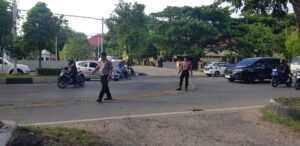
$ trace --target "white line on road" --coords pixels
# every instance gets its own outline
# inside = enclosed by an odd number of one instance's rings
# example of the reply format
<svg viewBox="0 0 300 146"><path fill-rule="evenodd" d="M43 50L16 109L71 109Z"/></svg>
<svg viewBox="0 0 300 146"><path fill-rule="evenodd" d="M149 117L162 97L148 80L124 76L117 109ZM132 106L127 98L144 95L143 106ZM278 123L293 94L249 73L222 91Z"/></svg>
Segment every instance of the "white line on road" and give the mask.
<svg viewBox="0 0 300 146"><path fill-rule="evenodd" d="M134 115L122 116L114 117L96 118L91 119L75 120L65 121L51 122L39 123L25 124L21 124L21 126L36 126L49 125L66 124L84 122L102 121L109 120L123 119L132 118L149 117L157 116L161 116L174 115L187 114L194 113L194 111L188 111L184 112L178 112L160 113L149 114L139 115ZM251 106L249 107L239 107L229 108L217 109L205 110L202 112L209 112L226 111L239 110L248 109L252 109L266 107L264 106Z"/></svg>

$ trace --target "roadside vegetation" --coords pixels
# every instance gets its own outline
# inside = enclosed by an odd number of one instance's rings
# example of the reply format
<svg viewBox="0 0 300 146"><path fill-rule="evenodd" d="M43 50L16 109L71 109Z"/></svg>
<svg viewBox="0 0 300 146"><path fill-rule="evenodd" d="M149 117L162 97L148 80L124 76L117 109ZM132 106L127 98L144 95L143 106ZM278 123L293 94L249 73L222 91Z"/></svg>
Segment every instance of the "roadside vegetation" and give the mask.
<svg viewBox="0 0 300 146"><path fill-rule="evenodd" d="M266 109L263 110L262 113L263 114L262 119L268 121L281 124L286 126L295 131L296 132L300 132L300 121L292 119L292 118L280 116L273 113L266 108Z"/></svg>
<svg viewBox="0 0 300 146"><path fill-rule="evenodd" d="M18 75L4 74L0 74L0 78L45 78L58 77L56 76L47 76L33 75Z"/></svg>
<svg viewBox="0 0 300 146"><path fill-rule="evenodd" d="M99 137L87 132L83 130L69 128L57 127L18 127L13 136L10 140L8 144L8 146L26 145L32 145L51 146L55 145L56 146L99 146L107 145L102 138Z"/></svg>
<svg viewBox="0 0 300 146"><path fill-rule="evenodd" d="M288 106L292 108L300 111L300 97L293 97L285 98L287 97L282 97L274 100L276 101L276 102L285 106Z"/></svg>

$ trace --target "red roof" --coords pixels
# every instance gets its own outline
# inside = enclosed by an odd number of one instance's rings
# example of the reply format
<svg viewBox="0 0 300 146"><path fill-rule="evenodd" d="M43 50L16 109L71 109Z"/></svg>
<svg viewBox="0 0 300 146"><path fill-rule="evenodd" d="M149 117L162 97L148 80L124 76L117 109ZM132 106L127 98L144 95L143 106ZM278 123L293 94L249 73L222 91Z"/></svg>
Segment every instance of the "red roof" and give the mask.
<svg viewBox="0 0 300 146"><path fill-rule="evenodd" d="M105 36L103 35L105 34L98 34L92 37L88 40L90 45L96 46L101 45L102 41L101 43L101 37ZM104 38L103 39L104 41Z"/></svg>

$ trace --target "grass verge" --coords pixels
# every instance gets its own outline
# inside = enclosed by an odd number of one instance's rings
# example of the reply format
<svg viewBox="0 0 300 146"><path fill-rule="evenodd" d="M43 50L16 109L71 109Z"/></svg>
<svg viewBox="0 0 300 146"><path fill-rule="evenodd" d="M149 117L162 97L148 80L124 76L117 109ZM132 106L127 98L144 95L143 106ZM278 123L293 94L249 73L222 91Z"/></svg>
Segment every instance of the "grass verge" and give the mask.
<svg viewBox="0 0 300 146"><path fill-rule="evenodd" d="M87 132L86 131L77 129L60 127L18 127L13 136L10 140L7 146L26 145L32 145L51 146L55 145L56 146L101 146L107 145L102 138L99 137Z"/></svg>
<svg viewBox="0 0 300 146"><path fill-rule="evenodd" d="M280 116L276 114L273 113L266 108L266 109L263 110L262 113L263 114L262 119L268 121L276 123L282 124L290 128L296 132L300 132L300 121L292 119L292 118Z"/></svg>
<svg viewBox="0 0 300 146"><path fill-rule="evenodd" d="M274 100L276 101L276 102L285 106L288 106L292 108L300 111L300 97L291 97L287 98L285 97L281 97Z"/></svg>
<svg viewBox="0 0 300 146"><path fill-rule="evenodd" d="M32 75L14 75L0 74L0 78L45 78L58 77L56 76L46 76Z"/></svg>

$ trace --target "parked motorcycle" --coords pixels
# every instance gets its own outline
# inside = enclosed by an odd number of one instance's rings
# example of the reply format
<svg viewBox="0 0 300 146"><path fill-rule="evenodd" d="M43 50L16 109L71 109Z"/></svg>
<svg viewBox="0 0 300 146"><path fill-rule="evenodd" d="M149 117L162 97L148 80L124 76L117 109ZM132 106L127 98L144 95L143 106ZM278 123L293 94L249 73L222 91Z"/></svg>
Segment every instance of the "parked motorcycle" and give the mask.
<svg viewBox="0 0 300 146"><path fill-rule="evenodd" d="M289 75L288 75L287 79L283 73L282 73L277 69L273 69L272 72L272 79L271 84L273 87L277 87L280 84L285 84L289 87L291 86L293 81L292 80L291 76Z"/></svg>
<svg viewBox="0 0 300 146"><path fill-rule="evenodd" d="M58 78L57 86L62 89L66 88L69 85L73 85L78 86L76 85L83 86L85 85L85 81L84 76L81 71L78 72L76 76L76 84L74 84L73 78L71 76L71 72L68 67L65 67L61 72L59 77Z"/></svg>
<svg viewBox="0 0 300 146"><path fill-rule="evenodd" d="M295 78L296 80L295 85L295 89L298 90L300 89L300 71L297 71L295 74Z"/></svg>

